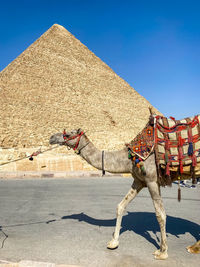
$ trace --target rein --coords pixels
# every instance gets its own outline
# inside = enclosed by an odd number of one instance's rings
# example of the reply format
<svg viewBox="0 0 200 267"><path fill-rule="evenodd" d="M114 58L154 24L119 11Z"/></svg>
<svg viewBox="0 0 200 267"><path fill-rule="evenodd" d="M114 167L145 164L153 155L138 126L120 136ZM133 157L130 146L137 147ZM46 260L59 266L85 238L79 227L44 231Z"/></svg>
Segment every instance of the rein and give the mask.
<svg viewBox="0 0 200 267"><path fill-rule="evenodd" d="M14 162L20 161L24 159L28 159L27 158L31 161L33 161L33 157L38 155L41 154L46 153L44 152L50 151L59 147L61 145L57 145L55 146L42 151L40 150L37 151L32 153L30 156L26 156L18 159L12 160L5 162L1 163L0 166L6 165Z"/></svg>
<svg viewBox="0 0 200 267"><path fill-rule="evenodd" d="M39 156L37 155L42 154L48 151L58 148L61 145L56 145L56 146L49 148L43 151L39 150L35 152L33 152L30 156L26 156L21 158L9 161L1 163L0 166L6 165L14 162L20 161L24 159L28 159L27 158L31 161L33 161L34 158L32 157ZM73 149L77 154L81 152L79 151L84 148L84 147L88 145L87 143L85 146L78 150L77 149L79 145L80 140L81 136L85 133L83 131L80 133L76 135L69 138L66 137L66 133L64 129L63 136L64 139L66 144L69 140L70 140L74 139L78 137L75 147Z"/></svg>

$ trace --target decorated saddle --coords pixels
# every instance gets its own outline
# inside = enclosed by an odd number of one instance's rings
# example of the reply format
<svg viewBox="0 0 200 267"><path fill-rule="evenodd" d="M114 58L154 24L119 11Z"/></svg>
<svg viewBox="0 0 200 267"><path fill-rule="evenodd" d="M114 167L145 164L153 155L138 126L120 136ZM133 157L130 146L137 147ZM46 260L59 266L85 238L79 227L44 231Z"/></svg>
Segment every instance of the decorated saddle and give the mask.
<svg viewBox="0 0 200 267"><path fill-rule="evenodd" d="M154 136L154 119L152 118L151 117L149 121L143 130L130 142L132 143L126 144L126 145L128 149L128 158L131 159L136 166L141 169L142 172L145 176L146 172L146 170L145 172L143 161L146 160L153 150L154 148L155 139Z"/></svg>
<svg viewBox="0 0 200 267"><path fill-rule="evenodd" d="M181 177L182 174L186 174L190 175L194 178L195 175L200 175L200 115L199 115L181 120L176 120L172 117L168 118L160 116L151 116L149 121L144 129L132 140L130 144L127 145L129 150L129 159L132 155L133 160L141 162L145 160L152 153L150 152L155 152L155 156L158 173L161 178L161 176L170 177L174 172L179 173L177 177Z"/></svg>

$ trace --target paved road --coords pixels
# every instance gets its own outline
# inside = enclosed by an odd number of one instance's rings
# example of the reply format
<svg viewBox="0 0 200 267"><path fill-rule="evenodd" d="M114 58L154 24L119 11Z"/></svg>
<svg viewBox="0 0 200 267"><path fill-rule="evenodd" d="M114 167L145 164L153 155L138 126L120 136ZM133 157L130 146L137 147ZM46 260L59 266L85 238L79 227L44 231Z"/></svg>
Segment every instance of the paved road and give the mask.
<svg viewBox="0 0 200 267"><path fill-rule="evenodd" d="M148 191L144 189L128 207L123 219L119 249L112 251L106 249L106 243L110 240L115 224L115 216L116 206L127 192L132 183L132 178L127 178L113 177L109 178L81 178L74 179L0 180L0 260L6 260L16 262L23 260L44 261L59 264L71 264L85 266L147 266L197 266L200 261L200 255L192 255L186 252L185 247L195 242L200 233L200 186L196 189L182 188L182 203L177 203L177 185L173 184L172 188L163 188L162 193L167 214L167 228L169 251L169 258L165 261L157 261L153 259L152 253L158 246L160 234L153 207Z"/></svg>

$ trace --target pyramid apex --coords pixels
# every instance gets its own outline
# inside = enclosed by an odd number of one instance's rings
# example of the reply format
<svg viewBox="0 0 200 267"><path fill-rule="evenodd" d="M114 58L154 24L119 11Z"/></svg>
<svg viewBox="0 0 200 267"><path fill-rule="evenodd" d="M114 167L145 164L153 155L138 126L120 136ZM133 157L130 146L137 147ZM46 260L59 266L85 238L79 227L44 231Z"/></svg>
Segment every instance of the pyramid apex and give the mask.
<svg viewBox="0 0 200 267"><path fill-rule="evenodd" d="M53 27L65 29L63 26L56 23L52 25L51 28Z"/></svg>
<svg viewBox="0 0 200 267"><path fill-rule="evenodd" d="M58 32L66 34L66 33L69 34L70 32L64 27L63 26L56 23L52 25L47 31L47 33L52 32Z"/></svg>

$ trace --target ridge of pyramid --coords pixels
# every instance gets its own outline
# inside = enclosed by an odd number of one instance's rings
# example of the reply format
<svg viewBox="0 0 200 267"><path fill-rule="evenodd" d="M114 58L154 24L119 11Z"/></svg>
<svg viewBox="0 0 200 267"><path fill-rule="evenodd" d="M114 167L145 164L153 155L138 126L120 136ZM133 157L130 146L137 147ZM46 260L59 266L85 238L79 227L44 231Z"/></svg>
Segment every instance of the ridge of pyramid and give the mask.
<svg viewBox="0 0 200 267"><path fill-rule="evenodd" d="M67 56L71 57L74 56L78 57L79 60L81 52L89 57L90 65L95 61L95 65L98 62L111 71L116 75L113 70L98 57L91 51L72 34L65 28L62 26L58 24L54 24L38 38L27 48L15 59L6 67L0 72L0 78L2 77L9 67L9 72L12 73L19 61L24 61L23 57L26 57L28 53L33 54L32 50L36 49L37 51L35 52L41 52L41 49L46 50L46 56L47 54L48 46L54 46L53 49L55 53L56 48L62 46L62 48L58 56L61 57L61 53L64 53L66 57ZM66 50L67 50L71 53L66 54ZM82 60L84 60L83 57Z"/></svg>
<svg viewBox="0 0 200 267"><path fill-rule="evenodd" d="M11 65L16 62L16 60L25 54L31 49L35 47L38 43L44 42L46 39L50 39L55 37L55 35L62 35L62 37L65 36L70 36L71 38L75 38L69 31L62 26L58 24L54 24L48 29L40 36L30 45L16 58L3 69L0 73L0 75L5 72L6 69Z"/></svg>

